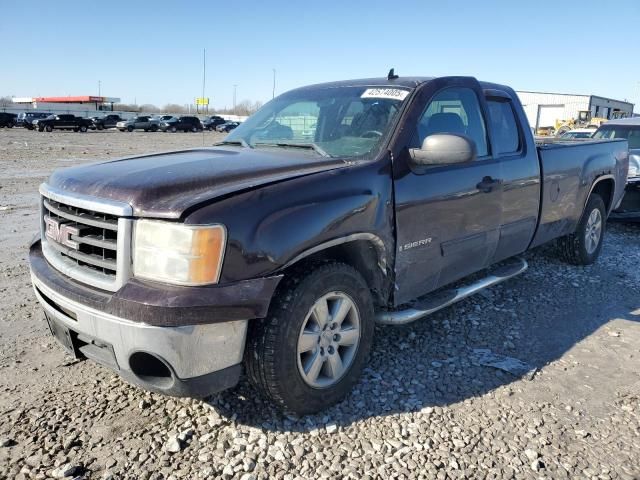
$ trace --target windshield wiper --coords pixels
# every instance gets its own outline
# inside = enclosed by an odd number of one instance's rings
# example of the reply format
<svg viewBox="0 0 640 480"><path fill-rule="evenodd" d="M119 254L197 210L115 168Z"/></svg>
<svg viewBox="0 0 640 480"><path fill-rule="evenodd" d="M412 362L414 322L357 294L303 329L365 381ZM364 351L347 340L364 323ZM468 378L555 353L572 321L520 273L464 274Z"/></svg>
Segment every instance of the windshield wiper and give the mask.
<svg viewBox="0 0 640 480"><path fill-rule="evenodd" d="M219 142L215 145L229 145L240 146L246 148L253 148L252 146L247 143L244 139L240 139L238 140L227 140Z"/></svg>
<svg viewBox="0 0 640 480"><path fill-rule="evenodd" d="M313 150L320 155L326 157L331 157L328 153L315 143L298 143L276 142L262 142L258 143L255 143L254 146L271 146L289 148L297 148Z"/></svg>

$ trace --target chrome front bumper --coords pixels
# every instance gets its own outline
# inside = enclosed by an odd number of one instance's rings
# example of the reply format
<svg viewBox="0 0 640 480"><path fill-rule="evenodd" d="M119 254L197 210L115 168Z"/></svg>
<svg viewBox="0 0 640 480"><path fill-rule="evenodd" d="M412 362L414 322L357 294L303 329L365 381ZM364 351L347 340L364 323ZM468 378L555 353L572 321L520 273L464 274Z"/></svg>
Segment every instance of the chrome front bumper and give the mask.
<svg viewBox="0 0 640 480"><path fill-rule="evenodd" d="M32 274L32 280L36 296L43 307L53 333L77 355L93 359L115 370L126 379L147 389L171 395L202 397L230 387L237 383L240 373L248 321L242 320L186 326L166 327L152 326L107 314L71 300L55 292Z"/></svg>

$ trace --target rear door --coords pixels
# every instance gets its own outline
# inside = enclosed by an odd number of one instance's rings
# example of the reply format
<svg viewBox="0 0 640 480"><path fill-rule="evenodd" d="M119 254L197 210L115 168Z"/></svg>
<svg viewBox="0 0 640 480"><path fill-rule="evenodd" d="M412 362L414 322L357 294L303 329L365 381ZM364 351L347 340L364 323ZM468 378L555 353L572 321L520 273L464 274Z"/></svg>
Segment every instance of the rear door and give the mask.
<svg viewBox="0 0 640 480"><path fill-rule="evenodd" d="M400 304L468 275L489 265L495 255L501 222L502 188L502 174L499 160L493 157L490 150L486 117L486 104L481 87L475 79L464 77L450 77L431 81L420 89L403 128L409 130L402 135L406 142L394 164L397 246L395 267L397 289L394 303ZM435 133L453 133L466 135L476 143L478 158L469 163L421 167L412 166L407 149L420 147L425 137Z"/></svg>
<svg viewBox="0 0 640 480"><path fill-rule="evenodd" d="M484 90L487 107L487 117L492 147L493 158L500 160L502 185L502 211L498 245L492 262L496 262L522 252L528 248L536 229L540 203L540 167L535 146L531 135L525 134L529 128L527 124L523 125L520 120L525 121L526 117L513 91L492 88Z"/></svg>

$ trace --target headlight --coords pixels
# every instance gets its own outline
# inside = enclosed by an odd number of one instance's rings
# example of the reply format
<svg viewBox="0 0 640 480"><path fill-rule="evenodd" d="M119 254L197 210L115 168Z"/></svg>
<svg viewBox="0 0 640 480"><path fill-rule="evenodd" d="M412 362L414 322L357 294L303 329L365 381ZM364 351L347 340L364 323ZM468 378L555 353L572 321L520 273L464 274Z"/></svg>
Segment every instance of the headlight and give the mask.
<svg viewBox="0 0 640 480"><path fill-rule="evenodd" d="M148 220L137 220L135 224L133 259L133 274L138 277L168 283L193 286L217 283L220 275L226 242L226 231L223 225L212 225L200 226Z"/></svg>

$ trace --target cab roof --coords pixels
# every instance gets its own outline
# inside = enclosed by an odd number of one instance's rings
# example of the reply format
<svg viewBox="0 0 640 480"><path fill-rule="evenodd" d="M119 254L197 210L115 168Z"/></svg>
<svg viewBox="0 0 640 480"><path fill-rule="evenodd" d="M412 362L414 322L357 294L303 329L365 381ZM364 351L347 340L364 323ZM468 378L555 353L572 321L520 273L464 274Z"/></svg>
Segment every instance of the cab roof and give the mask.
<svg viewBox="0 0 640 480"><path fill-rule="evenodd" d="M386 77L376 77L359 79L345 80L308 85L292 90L295 91L303 91L307 89L349 87L358 86L381 87L397 87L414 89L423 84L439 78L448 78L445 77L409 76L400 76L392 80ZM479 81L481 88L486 89L498 89L511 93L512 89L507 86L490 82ZM451 78L466 78L458 76L451 76ZM474 77L465 77L469 79Z"/></svg>

